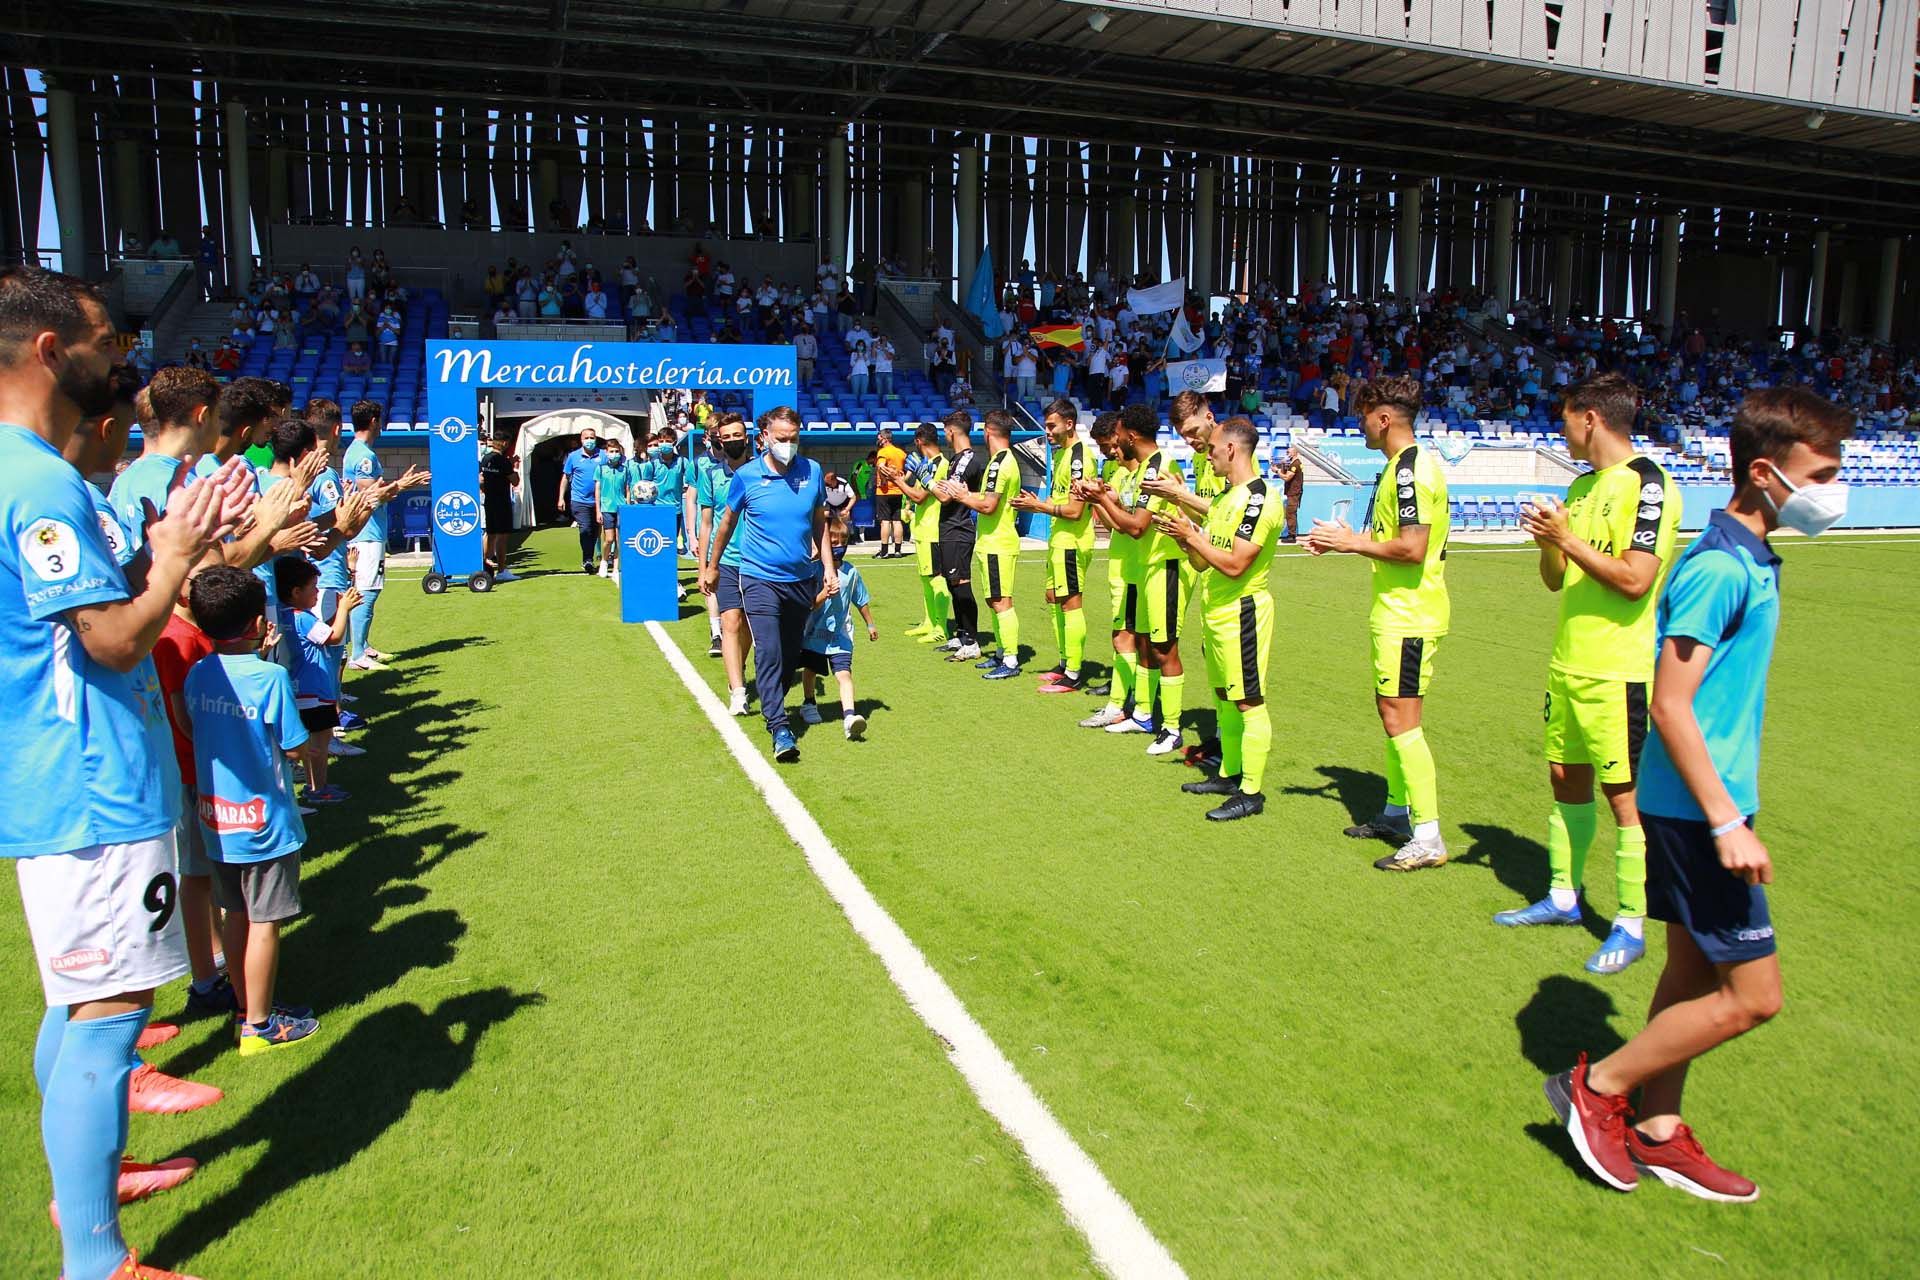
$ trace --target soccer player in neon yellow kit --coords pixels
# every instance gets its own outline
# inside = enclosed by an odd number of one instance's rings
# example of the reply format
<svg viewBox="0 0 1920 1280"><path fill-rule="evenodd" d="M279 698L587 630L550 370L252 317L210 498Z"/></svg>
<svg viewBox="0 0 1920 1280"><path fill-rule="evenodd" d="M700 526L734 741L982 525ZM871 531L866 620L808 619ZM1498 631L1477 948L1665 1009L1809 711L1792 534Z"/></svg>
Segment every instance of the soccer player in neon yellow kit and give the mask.
<svg viewBox="0 0 1920 1280"><path fill-rule="evenodd" d="M1434 652L1450 626L1450 602L1443 571L1450 524L1446 481L1439 462L1415 442L1414 425L1422 404L1421 384L1415 377L1391 376L1366 382L1353 397L1368 446L1383 453L1388 461L1376 484L1369 529L1359 533L1342 522L1315 521L1305 543L1313 555L1342 551L1372 560L1371 644L1377 709L1386 735L1387 806L1381 816L1345 829L1349 837L1401 839L1401 848L1373 864L1381 870L1408 871L1444 865L1448 855L1439 828L1436 768L1422 728L1422 702L1429 686Z"/></svg>
<svg viewBox="0 0 1920 1280"><path fill-rule="evenodd" d="M1020 491L1020 471L1011 449L1012 417L1002 410L991 410L985 415L984 426L988 455L980 491L976 493L950 479L939 488L942 498L959 501L978 515L973 579L984 586L999 650L997 658L978 663L987 679L1005 679L1019 675L1019 621L1013 598L1020 543L1013 497Z"/></svg>
<svg viewBox="0 0 1920 1280"><path fill-rule="evenodd" d="M1269 570L1284 517L1284 502L1257 470L1258 432L1247 418L1235 417L1211 431L1212 472L1229 486L1210 506L1204 527L1179 514L1156 518L1160 529L1183 546L1202 573L1204 650L1209 681L1215 695L1222 754L1220 774L1208 780L1183 784L1185 793L1224 796L1226 800L1205 815L1212 821L1230 821L1261 813L1265 804L1260 788L1273 736L1270 715L1263 699L1274 628L1274 604L1269 589Z"/></svg>
<svg viewBox="0 0 1920 1280"><path fill-rule="evenodd" d="M1616 974L1645 954L1646 842L1635 801L1638 759L1648 726L1650 685L1654 674L1658 589L1674 558L1682 497L1661 465L1635 452L1630 435L1640 402L1640 390L1622 375L1606 372L1573 386L1561 405L1562 428L1571 456L1595 468L1571 482L1565 507L1549 498L1522 511L1522 527L1540 544L1540 577L1560 598L1558 629L1547 678L1545 752L1555 804L1548 823L1549 896L1537 903L1493 916L1503 926L1579 924L1578 895L1597 824L1593 790L1596 775L1616 823L1615 862L1618 914L1608 937L1584 966L1593 974Z"/></svg>
<svg viewBox="0 0 1920 1280"><path fill-rule="evenodd" d="M1074 485L1097 474L1093 450L1078 439L1078 410L1071 400L1056 399L1045 410L1044 425L1053 450L1049 493L1044 498L1021 491L1013 497L1014 509L1049 516L1047 597L1061 664L1042 679L1039 692L1056 694L1080 691L1087 630L1083 606L1083 590L1091 564L1094 539L1092 510L1086 500L1072 496Z"/></svg>
<svg viewBox="0 0 1920 1280"><path fill-rule="evenodd" d="M940 567L940 521L942 505L933 488L949 476L949 462L939 448L940 427L924 422L914 431L914 452L903 471L882 460L876 460L875 472L889 479L913 505L908 521L909 534L916 549L917 572L921 580L925 617L920 625L906 630L906 636L928 644L945 644L952 596Z"/></svg>

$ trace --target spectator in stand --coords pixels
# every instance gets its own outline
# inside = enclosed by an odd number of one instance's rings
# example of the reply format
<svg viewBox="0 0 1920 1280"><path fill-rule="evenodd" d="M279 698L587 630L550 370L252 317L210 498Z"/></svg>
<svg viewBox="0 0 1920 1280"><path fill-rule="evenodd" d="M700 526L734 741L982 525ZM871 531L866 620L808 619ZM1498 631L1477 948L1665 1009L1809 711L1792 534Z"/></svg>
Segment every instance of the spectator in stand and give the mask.
<svg viewBox="0 0 1920 1280"><path fill-rule="evenodd" d="M608 297L599 280L590 281L583 299L583 307L586 318L594 320L606 320L608 313Z"/></svg>
<svg viewBox="0 0 1920 1280"><path fill-rule="evenodd" d="M346 262L345 275L348 298L356 303L360 302L367 293L368 274L360 249L355 246L350 249Z"/></svg>
<svg viewBox="0 0 1920 1280"><path fill-rule="evenodd" d="M538 295L538 316L543 319L553 319L561 317L563 313L560 293L553 279L549 277L543 282Z"/></svg>
<svg viewBox="0 0 1920 1280"><path fill-rule="evenodd" d="M211 361L198 338L193 338L190 342L184 357L186 367L202 371L211 371Z"/></svg>
<svg viewBox="0 0 1920 1280"><path fill-rule="evenodd" d="M951 408L956 409L972 408L975 402L973 390L969 381L963 376L955 378L948 390L948 394Z"/></svg>
<svg viewBox="0 0 1920 1280"><path fill-rule="evenodd" d="M349 344L348 350L343 358L342 371L348 375L359 376L366 376L371 371L371 357L364 342L356 341Z"/></svg>
<svg viewBox="0 0 1920 1280"><path fill-rule="evenodd" d="M892 399L894 388L893 378L895 351L893 343L884 335L875 340L870 349L876 394L883 399Z"/></svg>
<svg viewBox="0 0 1920 1280"><path fill-rule="evenodd" d="M212 368L218 372L231 374L237 371L241 363L241 353L232 338L223 338L211 359Z"/></svg>
<svg viewBox="0 0 1920 1280"><path fill-rule="evenodd" d="M274 347L276 351L292 350L299 346L300 336L296 320L290 312L283 311L278 319L274 332Z"/></svg>
<svg viewBox="0 0 1920 1280"><path fill-rule="evenodd" d="M699 282L703 293L711 286L712 261L703 244L696 242L691 249L689 256L689 269L691 277Z"/></svg>
<svg viewBox="0 0 1920 1280"><path fill-rule="evenodd" d="M395 274L382 248L376 248L372 260L367 269L367 279L369 291L376 296L385 298L395 292L397 282Z"/></svg>
<svg viewBox="0 0 1920 1280"><path fill-rule="evenodd" d="M151 259L178 259L183 257L184 253L178 240L167 230L163 228L147 247L147 254Z"/></svg>
<svg viewBox="0 0 1920 1280"><path fill-rule="evenodd" d="M793 340L800 386L809 387L813 385L819 349L818 341L811 324L803 323Z"/></svg>
<svg viewBox="0 0 1920 1280"><path fill-rule="evenodd" d="M357 299L352 302L343 326L343 337L350 344L357 342L363 344L371 343L373 337L374 319L368 310L364 299Z"/></svg>
<svg viewBox="0 0 1920 1280"><path fill-rule="evenodd" d="M867 343L859 340L851 346L849 364L849 382L852 396L863 399L868 393L872 363Z"/></svg>

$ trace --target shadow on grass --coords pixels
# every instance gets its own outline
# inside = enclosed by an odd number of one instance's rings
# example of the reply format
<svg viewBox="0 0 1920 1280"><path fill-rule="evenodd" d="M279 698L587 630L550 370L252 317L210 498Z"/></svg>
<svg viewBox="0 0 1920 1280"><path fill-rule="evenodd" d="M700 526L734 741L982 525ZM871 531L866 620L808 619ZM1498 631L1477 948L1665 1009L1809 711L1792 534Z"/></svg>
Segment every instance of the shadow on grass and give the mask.
<svg viewBox="0 0 1920 1280"><path fill-rule="evenodd" d="M469 1071L485 1033L544 998L497 987L450 997L428 1012L411 1003L386 1008L365 1018L323 1048L314 1063L277 1087L232 1128L187 1150L202 1162L259 1145L255 1163L231 1189L187 1215L154 1243L151 1258L181 1260L200 1252L280 1195L308 1179L334 1171L364 1152L408 1112L422 1093L447 1091Z"/></svg>
<svg viewBox="0 0 1920 1280"><path fill-rule="evenodd" d="M1492 870L1498 880L1518 896L1520 906L1546 897L1549 886L1550 870L1546 847L1538 841L1521 835L1508 828L1478 823L1461 823L1461 829L1474 843L1454 861L1467 865L1483 865ZM1582 925L1598 941L1606 936L1610 924L1591 912L1584 912Z"/></svg>
<svg viewBox="0 0 1920 1280"><path fill-rule="evenodd" d="M1582 1051L1592 1062L1616 1050L1624 1041L1611 1022L1618 1014L1613 997L1595 985L1563 974L1542 979L1533 997L1514 1015L1521 1055L1545 1076L1569 1069ZM1524 1126L1527 1134L1586 1178L1588 1174L1563 1127L1548 1120ZM1549 1105L1543 1096L1538 1103L1543 1110Z"/></svg>
<svg viewBox="0 0 1920 1280"><path fill-rule="evenodd" d="M1343 807L1354 822L1363 822L1379 813L1385 805L1386 789L1385 780L1381 775L1337 765L1319 765L1315 771L1325 779L1319 786L1293 785L1281 789L1284 794L1330 797Z"/></svg>

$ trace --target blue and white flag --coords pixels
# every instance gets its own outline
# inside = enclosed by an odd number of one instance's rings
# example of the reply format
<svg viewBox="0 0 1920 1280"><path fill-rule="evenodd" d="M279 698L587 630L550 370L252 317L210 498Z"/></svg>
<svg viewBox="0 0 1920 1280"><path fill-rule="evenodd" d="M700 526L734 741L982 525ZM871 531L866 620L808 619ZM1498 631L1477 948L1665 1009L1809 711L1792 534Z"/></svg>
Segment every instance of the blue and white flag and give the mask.
<svg viewBox="0 0 1920 1280"><path fill-rule="evenodd" d="M1129 289L1127 296L1128 306L1137 315L1148 315L1161 313L1181 307L1185 302L1186 279L1182 277L1145 289Z"/></svg>
<svg viewBox="0 0 1920 1280"><path fill-rule="evenodd" d="M1184 307L1176 312L1176 317L1169 334L1169 345L1171 350L1176 350L1182 354L1189 354L1200 349L1204 344L1205 338L1193 330L1187 319Z"/></svg>
<svg viewBox="0 0 1920 1280"><path fill-rule="evenodd" d="M1202 359L1169 363L1166 367L1169 391L1175 394L1185 389L1204 393L1225 392L1227 363L1224 359Z"/></svg>
<svg viewBox="0 0 1920 1280"><path fill-rule="evenodd" d="M978 320L986 337L997 338L1004 332L995 296L995 281L990 250L984 248L971 283L965 305L967 312Z"/></svg>

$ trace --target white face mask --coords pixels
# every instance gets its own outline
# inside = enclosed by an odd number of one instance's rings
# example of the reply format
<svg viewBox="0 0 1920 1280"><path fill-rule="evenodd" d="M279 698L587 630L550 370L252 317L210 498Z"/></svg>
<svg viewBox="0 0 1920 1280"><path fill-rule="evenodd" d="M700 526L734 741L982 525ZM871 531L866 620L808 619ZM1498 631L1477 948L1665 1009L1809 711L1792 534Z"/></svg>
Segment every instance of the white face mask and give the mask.
<svg viewBox="0 0 1920 1280"><path fill-rule="evenodd" d="M798 442L790 441L779 441L775 440L768 443L768 451L771 457L778 463L783 466L790 464L798 454Z"/></svg>
<svg viewBox="0 0 1920 1280"><path fill-rule="evenodd" d="M1809 537L1816 536L1830 528L1847 513L1848 485L1837 481L1796 487L1775 465L1774 473L1791 492L1785 503L1774 504L1770 494L1768 502L1773 505L1780 525Z"/></svg>

